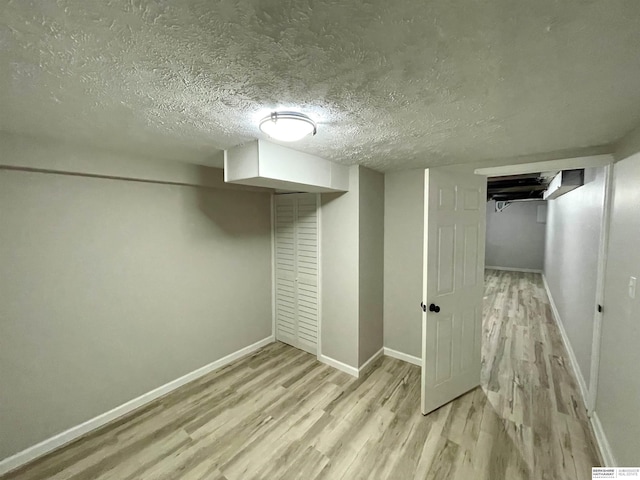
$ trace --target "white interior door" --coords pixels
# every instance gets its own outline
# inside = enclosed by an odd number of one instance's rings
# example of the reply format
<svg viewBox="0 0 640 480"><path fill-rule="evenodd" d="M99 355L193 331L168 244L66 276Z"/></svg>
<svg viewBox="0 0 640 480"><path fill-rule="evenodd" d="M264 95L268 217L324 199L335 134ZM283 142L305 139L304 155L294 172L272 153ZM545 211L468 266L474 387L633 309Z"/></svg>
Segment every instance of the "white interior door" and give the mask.
<svg viewBox="0 0 640 480"><path fill-rule="evenodd" d="M284 342L313 354L317 354L318 325L318 237L317 195L313 194L288 194L276 196L275 207L275 255L276 339Z"/></svg>
<svg viewBox="0 0 640 480"><path fill-rule="evenodd" d="M276 339L295 346L297 342L297 308L295 279L296 275L295 221L295 204L293 196L284 195L275 197L275 306L275 333Z"/></svg>
<svg viewBox="0 0 640 480"><path fill-rule="evenodd" d="M481 356L482 307L484 290L484 265L486 206L486 178L471 174L462 174L447 172L440 169L426 169L425 174L425 193L423 297L422 376L422 413L427 414L472 389L480 385Z"/></svg>
<svg viewBox="0 0 640 480"><path fill-rule="evenodd" d="M318 232L317 197L313 194L299 195L296 201L296 258L297 272L295 284L298 314L298 343L297 347L314 354L317 354L318 324Z"/></svg>

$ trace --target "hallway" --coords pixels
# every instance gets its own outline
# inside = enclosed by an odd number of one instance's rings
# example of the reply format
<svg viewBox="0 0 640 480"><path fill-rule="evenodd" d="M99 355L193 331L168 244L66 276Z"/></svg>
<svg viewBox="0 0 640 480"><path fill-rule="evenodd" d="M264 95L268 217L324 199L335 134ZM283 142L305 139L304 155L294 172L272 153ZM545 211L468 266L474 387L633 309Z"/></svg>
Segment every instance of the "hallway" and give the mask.
<svg viewBox="0 0 640 480"><path fill-rule="evenodd" d="M507 437L513 444L504 451L508 471L521 471L519 475L507 475L506 478L527 478L524 472L533 472L532 479L576 479L591 478L591 467L599 465L597 450L575 378L558 327L554 321L540 274L487 270L485 274L485 288L482 385L491 412L487 418L498 421L496 438ZM491 454L491 463L499 467L500 446L494 445L495 455ZM489 478L504 478L490 475Z"/></svg>

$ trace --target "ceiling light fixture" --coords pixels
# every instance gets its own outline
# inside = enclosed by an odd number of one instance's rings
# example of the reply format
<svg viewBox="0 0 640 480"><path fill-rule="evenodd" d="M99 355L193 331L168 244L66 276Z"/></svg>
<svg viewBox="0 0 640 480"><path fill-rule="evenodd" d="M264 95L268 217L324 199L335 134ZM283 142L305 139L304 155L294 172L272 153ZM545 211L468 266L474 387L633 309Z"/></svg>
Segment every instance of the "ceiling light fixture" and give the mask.
<svg viewBox="0 0 640 480"><path fill-rule="evenodd" d="M317 131L316 123L308 116L300 113L284 111L282 112L273 112L268 116L262 119L259 124L260 130L270 137L280 141L289 142L297 141L309 135L315 135Z"/></svg>

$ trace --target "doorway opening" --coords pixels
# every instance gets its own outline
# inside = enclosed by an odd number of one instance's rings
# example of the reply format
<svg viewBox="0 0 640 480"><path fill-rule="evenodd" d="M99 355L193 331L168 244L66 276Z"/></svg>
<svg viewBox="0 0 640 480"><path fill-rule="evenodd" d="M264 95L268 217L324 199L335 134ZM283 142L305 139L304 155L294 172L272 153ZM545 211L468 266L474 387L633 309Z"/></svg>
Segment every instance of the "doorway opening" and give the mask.
<svg viewBox="0 0 640 480"><path fill-rule="evenodd" d="M612 157L604 155L582 159L584 168L573 159L568 161L542 162L549 170L535 164L524 165L520 174L516 166L477 170L476 173L488 173L487 206L486 269L503 275L530 274L543 289L549 304L547 315L560 338L559 344L566 350L566 369L575 379L579 395L575 400L585 405L589 417L595 409L600 343L600 330L604 300L604 279L612 184ZM546 171L531 172L535 168Z"/></svg>

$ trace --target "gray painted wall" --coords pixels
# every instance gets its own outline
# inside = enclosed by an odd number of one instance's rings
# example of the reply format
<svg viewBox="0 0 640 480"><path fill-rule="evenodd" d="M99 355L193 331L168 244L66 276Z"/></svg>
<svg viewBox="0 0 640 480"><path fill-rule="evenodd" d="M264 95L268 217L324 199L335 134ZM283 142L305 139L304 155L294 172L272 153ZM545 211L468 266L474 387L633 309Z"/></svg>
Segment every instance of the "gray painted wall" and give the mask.
<svg viewBox="0 0 640 480"><path fill-rule="evenodd" d="M198 368L271 335L270 194L13 171L0 171L0 414L0 460L34 444L111 409ZM12 159L3 155L4 164Z"/></svg>
<svg viewBox="0 0 640 480"><path fill-rule="evenodd" d="M359 167L359 326L359 367L363 364L383 347L383 328L384 236L384 175L364 167Z"/></svg>
<svg viewBox="0 0 640 480"><path fill-rule="evenodd" d="M491 201L487 203L486 247L485 260L486 266L493 266L542 270L544 263L545 235L545 223L537 223L537 212L538 206L544 206L547 202L542 201L520 202L515 202L500 213L495 213L495 202Z"/></svg>
<svg viewBox="0 0 640 480"><path fill-rule="evenodd" d="M625 159L634 155L640 151L640 125L629 132L622 138L618 142L615 147L614 157L616 161Z"/></svg>
<svg viewBox="0 0 640 480"><path fill-rule="evenodd" d="M607 265L605 281L604 313L602 325L602 337L596 411L619 465L640 465L640 376L637 369L640 364L640 285L635 300L628 296L629 277L634 276L640 280L640 189L640 152L614 164L614 189Z"/></svg>
<svg viewBox="0 0 640 480"><path fill-rule="evenodd" d="M222 169L154 158L134 156L134 155L94 149L68 142L64 143L45 138L39 138L0 132L0 165L5 166L48 170L63 172L81 172L85 174L151 181L203 186L239 190L266 191L262 188L225 184Z"/></svg>
<svg viewBox="0 0 640 480"><path fill-rule="evenodd" d="M321 273L322 297L321 344L322 354L357 369L359 362L358 346L359 298L359 166L351 166L349 172L349 191L345 193L321 194Z"/></svg>
<svg viewBox="0 0 640 480"><path fill-rule="evenodd" d="M595 312L599 249L604 200L604 167L585 169L585 185L548 202L546 249L544 271L553 299L570 342L586 385L588 386L591 366L594 316Z"/></svg>
<svg viewBox="0 0 640 480"><path fill-rule="evenodd" d="M423 269L424 170L409 170L411 171L390 172L385 175L384 250L384 347L417 357L421 357L422 316L419 306L422 299Z"/></svg>

